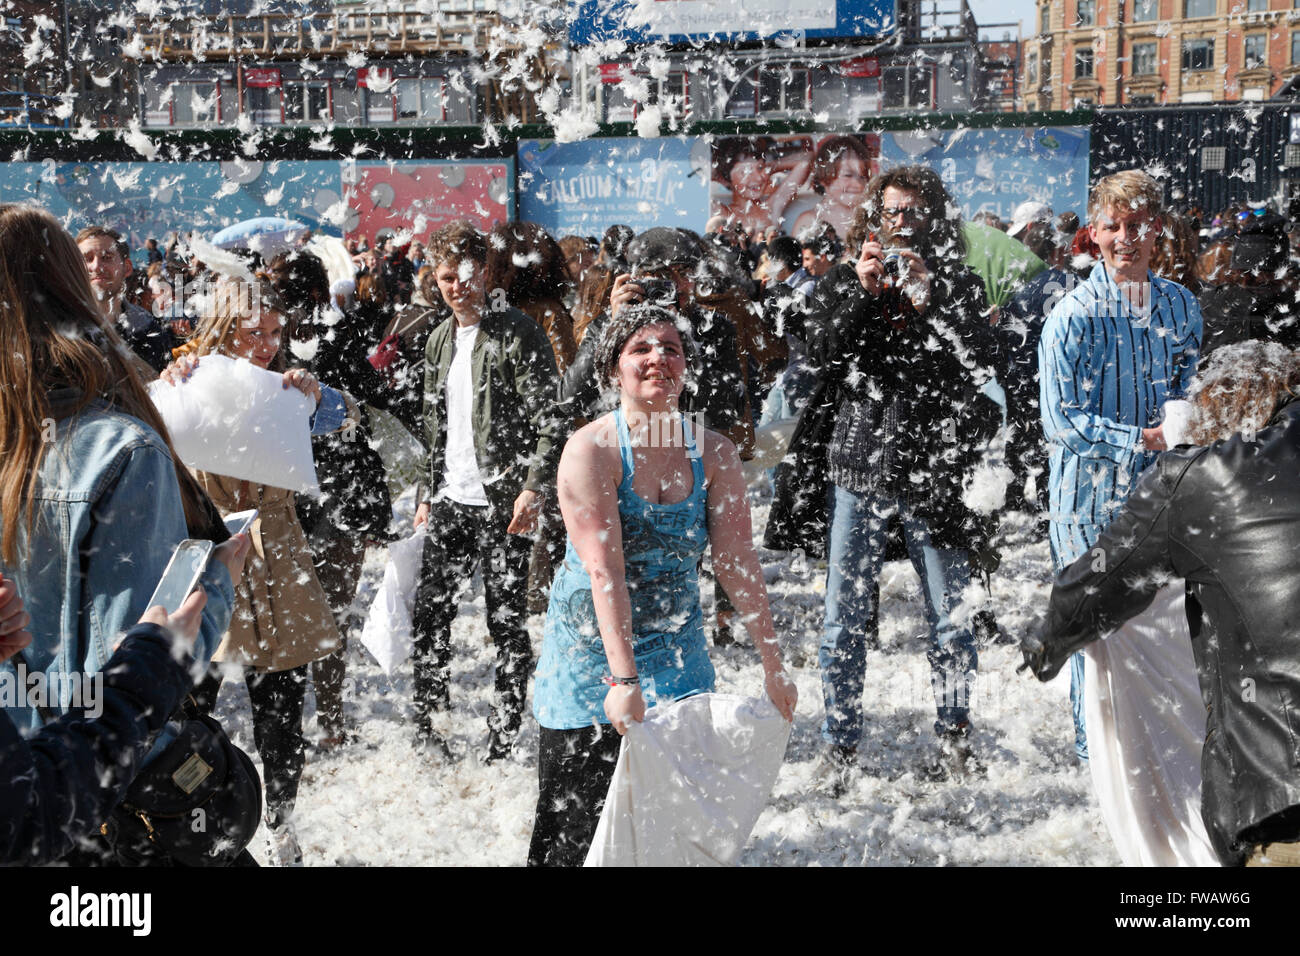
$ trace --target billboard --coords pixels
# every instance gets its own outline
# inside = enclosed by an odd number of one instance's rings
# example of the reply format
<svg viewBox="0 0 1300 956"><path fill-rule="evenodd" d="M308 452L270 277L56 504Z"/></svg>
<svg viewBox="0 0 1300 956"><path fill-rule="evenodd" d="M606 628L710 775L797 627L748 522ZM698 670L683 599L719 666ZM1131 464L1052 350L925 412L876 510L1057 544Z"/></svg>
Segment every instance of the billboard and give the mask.
<svg viewBox="0 0 1300 956"><path fill-rule="evenodd" d="M556 237L567 234L599 235L612 224L626 224L638 232L654 226L680 226L702 232L708 215L709 142L700 136L657 139L601 139L564 143L545 140L520 140L517 147L520 218L540 224Z"/></svg>
<svg viewBox="0 0 1300 956"><path fill-rule="evenodd" d="M391 162L238 160L229 162L188 162L0 163L0 201L27 202L45 207L73 232L90 223L114 228L128 240L134 257L142 261L145 238L163 239L169 232L211 234L240 221L261 216L278 216L300 221L314 231L346 237L412 230L418 237L453 219L466 218L484 228L513 217L514 167L512 158L489 160L420 160Z"/></svg>
<svg viewBox="0 0 1300 956"><path fill-rule="evenodd" d="M863 196L869 179L879 170L880 135L872 134L815 134L718 138L714 141L711 166L710 216L721 216L754 236L775 226L785 235L800 236L818 223L829 223L843 239Z"/></svg>
<svg viewBox="0 0 1300 956"><path fill-rule="evenodd" d="M893 33L897 25L896 0L584 0L571 5L570 42L579 47L612 40L634 43L660 42L685 43L700 40L756 40L783 34L811 38L884 37Z"/></svg>
<svg viewBox="0 0 1300 956"><path fill-rule="evenodd" d="M951 195L960 204L965 220L983 211L992 212L1008 223L1016 206L1029 199L1045 202L1058 213L1074 211L1085 221L1088 190L1090 134L1088 127L1017 127L980 129L920 130L880 134L880 164L882 168L914 163L924 164L938 171Z"/></svg>

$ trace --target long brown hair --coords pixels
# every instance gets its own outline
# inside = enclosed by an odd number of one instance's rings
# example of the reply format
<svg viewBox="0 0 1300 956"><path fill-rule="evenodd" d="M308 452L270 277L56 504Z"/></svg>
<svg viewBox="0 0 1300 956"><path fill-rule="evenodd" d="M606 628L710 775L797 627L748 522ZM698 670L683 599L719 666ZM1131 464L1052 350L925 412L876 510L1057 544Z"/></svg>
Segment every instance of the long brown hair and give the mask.
<svg viewBox="0 0 1300 956"><path fill-rule="evenodd" d="M59 418L71 417L97 398L149 425L165 442L174 462L178 461L165 427L137 373L130 350L98 310L81 253L73 239L52 215L36 207L7 203L0 206L0 512L0 556L9 566L18 563L19 530L31 533L40 468L50 445L44 434L44 423L55 418L48 391L62 386L80 391L71 409L59 408ZM182 465L176 469L187 521L196 527L206 519L201 490Z"/></svg>

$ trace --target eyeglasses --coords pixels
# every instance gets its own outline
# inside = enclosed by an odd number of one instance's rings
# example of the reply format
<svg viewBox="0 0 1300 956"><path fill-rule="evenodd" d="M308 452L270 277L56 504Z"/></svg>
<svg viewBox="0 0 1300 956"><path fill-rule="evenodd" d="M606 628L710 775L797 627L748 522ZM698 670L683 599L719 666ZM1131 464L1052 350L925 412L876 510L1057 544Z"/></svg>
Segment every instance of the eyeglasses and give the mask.
<svg viewBox="0 0 1300 956"><path fill-rule="evenodd" d="M896 222L900 217L905 217L914 221L921 221L929 218L929 210L922 206L910 206L906 207L892 206L886 206L881 209L882 219Z"/></svg>
<svg viewBox="0 0 1300 956"><path fill-rule="evenodd" d="M1238 221L1245 221L1252 217L1262 217L1267 215L1268 211L1267 207L1260 207L1262 208L1244 210L1237 213L1237 217Z"/></svg>

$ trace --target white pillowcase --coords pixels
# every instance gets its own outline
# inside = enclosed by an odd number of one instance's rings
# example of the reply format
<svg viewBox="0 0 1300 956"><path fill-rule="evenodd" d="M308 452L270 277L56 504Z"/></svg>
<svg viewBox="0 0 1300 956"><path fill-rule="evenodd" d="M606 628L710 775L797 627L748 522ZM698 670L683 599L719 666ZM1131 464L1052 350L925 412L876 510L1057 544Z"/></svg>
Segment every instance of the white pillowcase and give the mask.
<svg viewBox="0 0 1300 956"><path fill-rule="evenodd" d="M264 370L245 360L218 355L204 355L188 381L174 387L159 379L149 385L150 394L164 421L176 451L185 465L199 470L320 497L320 491L312 455L309 421L316 408L312 399L295 388L284 389L281 374Z"/></svg>

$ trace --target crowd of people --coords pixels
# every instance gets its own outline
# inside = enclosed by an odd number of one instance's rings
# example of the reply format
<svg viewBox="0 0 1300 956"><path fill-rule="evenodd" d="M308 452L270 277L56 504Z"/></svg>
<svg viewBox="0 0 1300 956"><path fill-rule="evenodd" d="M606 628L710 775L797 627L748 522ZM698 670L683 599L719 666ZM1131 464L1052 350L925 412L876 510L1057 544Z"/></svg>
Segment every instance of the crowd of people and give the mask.
<svg viewBox="0 0 1300 956"><path fill-rule="evenodd" d="M624 734L648 707L715 689L708 648L748 637L762 660L768 701L788 722L797 708L751 535L745 468L779 422L794 428L760 491L772 495L764 546L825 560L820 786L839 796L860 776L867 656L877 640L882 563L907 557L921 580L935 710L933 750L916 772L937 783L984 776L971 705L981 645L1006 640L982 594L998 569L998 522L1005 509L1025 510L1048 542L1057 579L1042 632L1019 636L1033 673L1046 679L1070 663L1077 758L1090 767L1104 818L1126 863L1295 862L1300 820L1295 673L1296 388L1300 383L1299 271L1288 220L1266 206L1240 206L1215 217L1167 206L1157 182L1132 170L1096 182L1085 218L1026 201L1006 225L990 215L966 222L938 174L924 166L901 166L832 197L845 208L786 237L762 215L761 189L709 221L704 234L667 227L555 238L534 223L446 224L422 240L348 240L346 276L300 244L205 263L193 244L148 241L143 276L116 231L92 225L73 238L39 209L0 206L0 331L5 341L0 653L48 673L111 673L148 721L7 709L0 721L5 771L26 774L0 842L9 861L112 859L96 824L167 742L166 712L192 687L196 712L211 715L223 677L244 677L265 777L265 823L276 863L301 864L293 808L308 749L302 722L306 687L314 684L323 751L347 746L353 734L342 698L346 641L366 550L400 536L370 415L389 412L424 446L413 529L425 533L413 607L413 743L434 761L462 760L446 740L458 595L478 570L496 659L484 762L514 754L532 680L539 790L529 865L581 865L591 844ZM182 390L209 354L245 360L306 395L321 498L183 466L144 387L152 379ZM219 544L196 598L169 617L144 602L182 538ZM1012 477L1001 507L976 507L968 493L973 471L999 447ZM183 672L158 657L170 629L186 649ZM222 517L258 510L251 532L230 538ZM19 800L47 807L44 829L20 821ZM528 613L546 614L539 655L527 631ZM1172 435L1173 408L1189 401L1192 427ZM1182 697L1151 701L1132 674ZM846 146L837 175L866 178ZM188 282L217 291L191 303L177 292ZM715 614L706 622L700 588L712 580ZM1249 702L1227 688L1251 680ZM136 674L162 675L146 694Z"/></svg>

